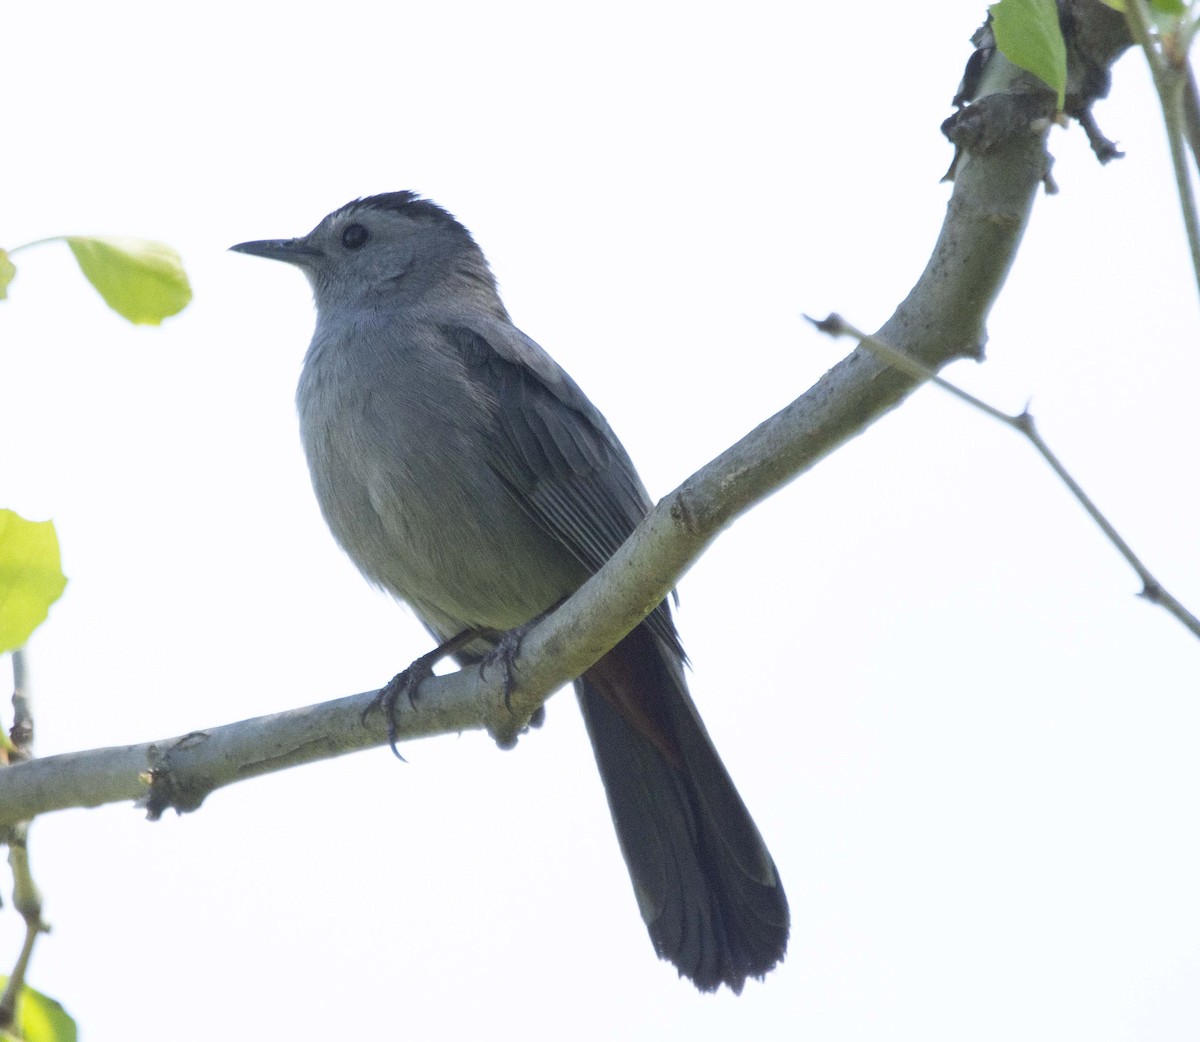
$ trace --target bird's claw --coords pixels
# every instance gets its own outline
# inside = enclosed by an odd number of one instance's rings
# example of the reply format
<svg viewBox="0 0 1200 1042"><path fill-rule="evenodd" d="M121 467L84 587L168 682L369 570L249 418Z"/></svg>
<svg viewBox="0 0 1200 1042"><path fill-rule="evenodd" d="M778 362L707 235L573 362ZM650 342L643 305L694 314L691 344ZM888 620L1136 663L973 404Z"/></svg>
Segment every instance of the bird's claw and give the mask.
<svg viewBox="0 0 1200 1042"><path fill-rule="evenodd" d="M362 715L362 721L365 726L367 715L376 709L384 713L389 747L395 756L403 762L407 762L397 748L396 704L401 697L406 697L412 709L416 709L416 702L420 684L433 674L433 665L442 656L440 648L417 659L383 686Z"/></svg>
<svg viewBox="0 0 1200 1042"><path fill-rule="evenodd" d="M516 690L516 669L515 662L525 635L531 627L532 623L502 633L494 645L481 659L479 665L479 674L482 680L487 669L497 665L503 670L504 701L507 709L512 712L511 696Z"/></svg>

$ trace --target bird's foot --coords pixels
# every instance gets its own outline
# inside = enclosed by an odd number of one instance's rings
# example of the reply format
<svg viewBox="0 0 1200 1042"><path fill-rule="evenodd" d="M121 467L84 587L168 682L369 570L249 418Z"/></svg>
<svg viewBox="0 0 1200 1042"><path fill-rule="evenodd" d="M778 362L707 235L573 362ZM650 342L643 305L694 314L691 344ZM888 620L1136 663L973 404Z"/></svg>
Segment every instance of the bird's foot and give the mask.
<svg viewBox="0 0 1200 1042"><path fill-rule="evenodd" d="M467 629L414 661L383 686L362 715L362 722L366 725L366 718L373 710L383 711L386 721L389 747L397 759L404 760L397 747L396 705L402 697L406 697L411 707L415 709L420 684L433 675L433 666L443 658L454 653L479 636L481 631Z"/></svg>
<svg viewBox="0 0 1200 1042"><path fill-rule="evenodd" d="M415 709L417 693L421 683L433 674L432 666L441 657L434 651L417 659L409 666L396 675L383 686L363 714L364 725L368 714L375 710L383 711L386 723L389 748L397 758L404 761L397 747L396 707L401 698L406 697L411 707Z"/></svg>
<svg viewBox="0 0 1200 1042"><path fill-rule="evenodd" d="M503 670L504 700L506 708L512 713L511 697L516 689L516 662L525 634L545 616L539 616L528 623L501 634L493 647L479 662L480 677L484 676L486 670L498 665ZM530 728L541 728L545 719L545 705L538 707L524 724L512 733L492 734L501 748L508 749L515 746L520 735Z"/></svg>
<svg viewBox="0 0 1200 1042"><path fill-rule="evenodd" d="M512 712L511 697L516 688L516 669L515 662L523 640L533 623L528 623L500 634L494 645L481 659L479 665L479 676L484 679L485 671L498 665L503 671L504 699L506 708Z"/></svg>

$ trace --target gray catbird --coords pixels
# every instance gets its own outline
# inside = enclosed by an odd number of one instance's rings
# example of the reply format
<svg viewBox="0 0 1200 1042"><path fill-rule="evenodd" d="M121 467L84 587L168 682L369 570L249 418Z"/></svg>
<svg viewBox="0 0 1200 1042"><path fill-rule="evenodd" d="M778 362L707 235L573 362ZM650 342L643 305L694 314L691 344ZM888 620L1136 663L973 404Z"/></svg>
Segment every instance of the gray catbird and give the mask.
<svg viewBox="0 0 1200 1042"><path fill-rule="evenodd" d="M486 260L468 231L446 211L409 191L351 201L301 238L242 243L232 249L301 267L313 288L318 320L296 393L302 434L317 500L336 539L368 579L409 604L439 642L468 631L503 631L519 627L553 607L607 561L652 505L629 457L605 420L570 377L509 319ZM704 991L726 984L738 993L747 976L761 977L784 956L789 928L788 904L770 854L704 728L684 681L682 648L665 602L574 684L638 902L656 951ZM456 653L459 663L477 662L495 643L489 636Z"/></svg>

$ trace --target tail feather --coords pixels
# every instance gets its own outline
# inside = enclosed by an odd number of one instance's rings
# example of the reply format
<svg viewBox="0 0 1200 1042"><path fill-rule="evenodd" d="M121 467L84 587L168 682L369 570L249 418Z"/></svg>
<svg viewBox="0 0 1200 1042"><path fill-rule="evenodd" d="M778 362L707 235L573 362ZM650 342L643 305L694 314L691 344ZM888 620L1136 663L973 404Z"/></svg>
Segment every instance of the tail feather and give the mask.
<svg viewBox="0 0 1200 1042"><path fill-rule="evenodd" d="M790 917L786 897L769 852L716 751L688 693L678 654L644 625L636 629L577 682L577 692L639 906L657 953L706 992L725 984L739 993L747 977L761 977L785 956Z"/></svg>

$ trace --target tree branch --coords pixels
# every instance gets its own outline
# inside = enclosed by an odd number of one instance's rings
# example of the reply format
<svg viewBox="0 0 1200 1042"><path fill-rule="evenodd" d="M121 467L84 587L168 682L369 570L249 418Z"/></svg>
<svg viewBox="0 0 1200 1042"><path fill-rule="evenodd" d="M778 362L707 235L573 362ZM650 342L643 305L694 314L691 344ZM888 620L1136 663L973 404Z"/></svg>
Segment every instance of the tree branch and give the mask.
<svg viewBox="0 0 1200 1042"><path fill-rule="evenodd" d="M879 360L861 346L826 374L816 385L684 482L659 503L609 563L551 615L530 630L521 643L511 711L505 706L502 675L472 667L422 683L415 707L401 699L395 719L398 737L410 738L482 728L503 741L516 735L549 694L579 675L644 618L728 524L901 403L919 381ZM953 135L959 156L945 222L924 273L877 335L934 369L955 358L981 356L987 315L1015 256L1037 191L1049 171L1044 139L1054 114L1054 95L995 53L986 66L976 101L956 117ZM55 809L137 799L155 816L166 809L193 810L213 789L265 773L383 744L387 738L380 714L364 716L374 691L326 703L195 732L165 741L48 757L0 771L0 826Z"/></svg>

